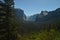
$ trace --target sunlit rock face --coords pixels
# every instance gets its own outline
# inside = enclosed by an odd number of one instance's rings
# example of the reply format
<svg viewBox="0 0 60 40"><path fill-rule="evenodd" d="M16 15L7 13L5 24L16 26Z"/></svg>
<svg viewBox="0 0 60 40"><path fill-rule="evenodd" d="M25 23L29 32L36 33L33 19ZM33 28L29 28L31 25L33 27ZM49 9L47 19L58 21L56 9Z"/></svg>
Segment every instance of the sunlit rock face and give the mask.
<svg viewBox="0 0 60 40"><path fill-rule="evenodd" d="M41 11L41 14L39 14L45 16L48 15L48 11Z"/></svg>
<svg viewBox="0 0 60 40"><path fill-rule="evenodd" d="M48 15L48 12L44 11L43 14L44 16Z"/></svg>

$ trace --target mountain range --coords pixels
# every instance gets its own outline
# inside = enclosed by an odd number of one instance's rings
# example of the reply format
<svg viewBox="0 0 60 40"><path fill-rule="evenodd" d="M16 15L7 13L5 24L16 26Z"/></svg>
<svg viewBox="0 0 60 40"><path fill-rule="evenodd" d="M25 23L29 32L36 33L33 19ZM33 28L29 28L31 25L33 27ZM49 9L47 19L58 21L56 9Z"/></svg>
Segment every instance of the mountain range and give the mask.
<svg viewBox="0 0 60 40"><path fill-rule="evenodd" d="M58 8L55 10L47 12L49 11L41 11L41 13L40 14L36 14L29 17L29 21L36 22L43 22L51 20L54 21L60 20L60 8Z"/></svg>
<svg viewBox="0 0 60 40"><path fill-rule="evenodd" d="M16 8L15 9L15 18L20 21L24 21L37 22L42 22L51 21L52 23L52 21L56 22L56 21L60 20L60 8L55 9L57 10L49 11L41 11L41 13L37 14L27 17L26 16L24 12L24 10Z"/></svg>

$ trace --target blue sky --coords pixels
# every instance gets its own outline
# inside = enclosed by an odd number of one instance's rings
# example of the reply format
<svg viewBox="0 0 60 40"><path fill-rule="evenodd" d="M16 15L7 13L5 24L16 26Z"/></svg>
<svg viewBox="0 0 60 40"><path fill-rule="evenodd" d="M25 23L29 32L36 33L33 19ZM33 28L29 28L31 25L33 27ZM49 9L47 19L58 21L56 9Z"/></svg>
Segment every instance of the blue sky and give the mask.
<svg viewBox="0 0 60 40"><path fill-rule="evenodd" d="M33 15L39 13L43 10L44 12L44 10L51 11L57 9L55 8L60 8L60 0L15 0L15 8L20 8L25 11L23 12L28 16Z"/></svg>

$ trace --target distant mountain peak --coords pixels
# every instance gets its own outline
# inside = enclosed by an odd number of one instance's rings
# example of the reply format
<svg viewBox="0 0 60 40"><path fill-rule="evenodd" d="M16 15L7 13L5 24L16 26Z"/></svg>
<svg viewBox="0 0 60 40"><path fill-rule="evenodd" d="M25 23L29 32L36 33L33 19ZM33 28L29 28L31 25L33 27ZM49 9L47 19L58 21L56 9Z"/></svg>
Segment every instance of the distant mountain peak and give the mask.
<svg viewBox="0 0 60 40"><path fill-rule="evenodd" d="M48 15L48 11L41 11L41 14L45 16Z"/></svg>
<svg viewBox="0 0 60 40"><path fill-rule="evenodd" d="M37 15L38 14L31 16L30 16L29 20L37 22L43 22L52 20L56 21L57 20L55 19L60 20L60 8L55 9L57 10L49 11L41 11L41 13Z"/></svg>

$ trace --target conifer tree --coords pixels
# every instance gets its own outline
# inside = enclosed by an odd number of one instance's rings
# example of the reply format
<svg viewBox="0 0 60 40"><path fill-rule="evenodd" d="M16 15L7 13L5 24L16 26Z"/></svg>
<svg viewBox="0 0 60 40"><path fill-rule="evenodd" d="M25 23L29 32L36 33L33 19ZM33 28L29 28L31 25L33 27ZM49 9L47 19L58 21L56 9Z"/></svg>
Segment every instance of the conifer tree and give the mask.
<svg viewBox="0 0 60 40"><path fill-rule="evenodd" d="M7 19L6 17L7 24L6 22L7 26L7 30L8 34L7 36L7 40L16 40L16 29L13 25L13 20L14 14L13 16L14 12L14 0L4 0L5 4L6 6L7 4L7 12L6 10L7 14Z"/></svg>

